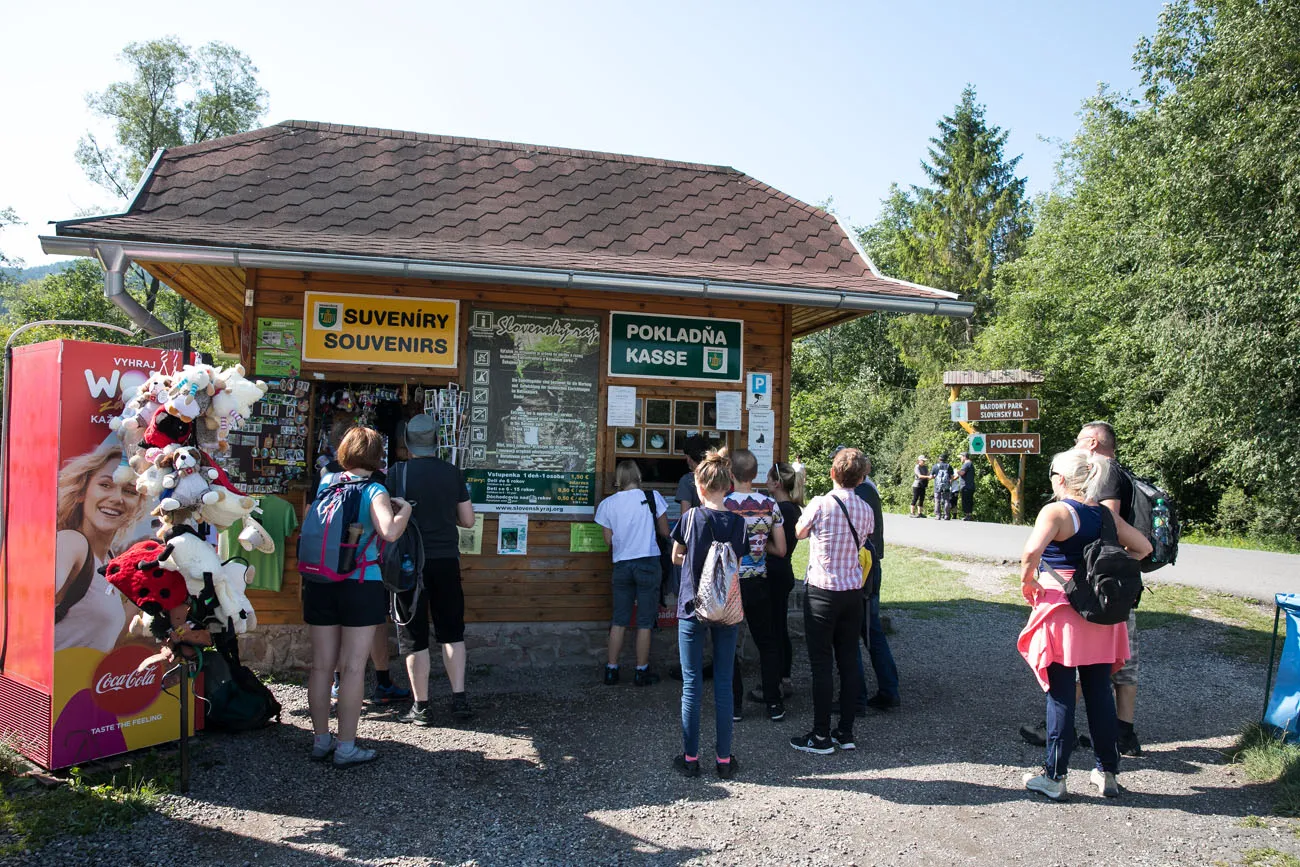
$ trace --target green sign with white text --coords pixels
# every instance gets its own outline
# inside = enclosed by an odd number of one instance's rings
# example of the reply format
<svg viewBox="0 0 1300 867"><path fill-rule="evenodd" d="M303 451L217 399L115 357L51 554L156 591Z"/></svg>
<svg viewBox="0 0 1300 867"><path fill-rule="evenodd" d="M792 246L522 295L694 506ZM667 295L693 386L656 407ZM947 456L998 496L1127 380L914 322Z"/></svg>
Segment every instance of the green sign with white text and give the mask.
<svg viewBox="0 0 1300 867"><path fill-rule="evenodd" d="M743 322L738 320L613 312L611 316L609 376L726 382L741 382L743 367Z"/></svg>

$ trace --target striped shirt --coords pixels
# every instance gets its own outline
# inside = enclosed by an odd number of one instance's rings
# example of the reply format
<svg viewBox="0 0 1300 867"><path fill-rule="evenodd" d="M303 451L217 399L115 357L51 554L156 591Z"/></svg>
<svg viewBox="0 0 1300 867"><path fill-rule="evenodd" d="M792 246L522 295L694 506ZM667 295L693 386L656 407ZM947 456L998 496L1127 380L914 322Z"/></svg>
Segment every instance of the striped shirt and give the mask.
<svg viewBox="0 0 1300 867"><path fill-rule="evenodd" d="M831 591L857 590L863 586L864 580L857 553L857 546L844 511L831 498L838 500L846 507L859 540L866 541L874 529L874 517L869 506L850 489L835 489L831 493L814 498L805 510L799 522L800 527L811 526L809 564L806 580L809 585Z"/></svg>

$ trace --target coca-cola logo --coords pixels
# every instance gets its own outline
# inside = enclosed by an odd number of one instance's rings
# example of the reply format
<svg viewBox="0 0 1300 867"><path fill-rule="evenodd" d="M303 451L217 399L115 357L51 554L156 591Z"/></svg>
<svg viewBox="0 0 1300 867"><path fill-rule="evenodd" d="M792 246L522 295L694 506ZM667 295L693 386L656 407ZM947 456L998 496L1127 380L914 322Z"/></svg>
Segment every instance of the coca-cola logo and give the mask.
<svg viewBox="0 0 1300 867"><path fill-rule="evenodd" d="M141 662L152 654L148 648L137 645L128 645L110 652L98 665L92 678L91 687L92 698L96 706L110 713L120 716L136 713L143 710L155 701L162 689L161 664L157 663L142 670L137 670Z"/></svg>

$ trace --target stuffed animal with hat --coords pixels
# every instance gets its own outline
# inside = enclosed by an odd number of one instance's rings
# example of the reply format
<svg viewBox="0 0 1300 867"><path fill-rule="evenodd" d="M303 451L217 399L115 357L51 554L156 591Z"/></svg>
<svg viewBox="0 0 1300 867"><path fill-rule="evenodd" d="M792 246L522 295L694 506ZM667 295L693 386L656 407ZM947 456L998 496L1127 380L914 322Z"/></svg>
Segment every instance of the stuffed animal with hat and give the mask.
<svg viewBox="0 0 1300 867"><path fill-rule="evenodd" d="M187 422L176 416L168 414L165 407L159 407L155 412L147 427L142 441L145 446L162 449L169 445L183 445L189 441L193 432L192 423Z"/></svg>

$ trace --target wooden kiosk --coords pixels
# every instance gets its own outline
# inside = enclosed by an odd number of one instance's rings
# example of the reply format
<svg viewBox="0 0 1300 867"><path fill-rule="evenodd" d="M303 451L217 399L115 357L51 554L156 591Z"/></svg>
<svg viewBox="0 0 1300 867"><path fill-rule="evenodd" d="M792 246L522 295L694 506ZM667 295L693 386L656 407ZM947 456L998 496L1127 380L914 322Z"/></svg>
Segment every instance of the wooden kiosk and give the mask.
<svg viewBox="0 0 1300 867"><path fill-rule="evenodd" d="M559 652L560 640L518 645L508 637L521 624L587 624L599 648L610 612L610 555L585 551L572 525L590 522L597 501L610 493L617 461L637 460L649 484L670 495L686 468L680 442L697 431L721 445L755 446L761 461L786 458L792 340L873 310L967 317L972 308L954 295L882 276L834 217L730 168L571 150L291 121L253 132L159 153L124 214L61 222L43 242L45 252L97 256L109 267L109 285L132 260L218 319L223 347L261 379L297 378L301 397L286 439L236 444L261 460L253 493L277 493L301 510L330 419L342 407L391 432L433 392L453 385L467 395L468 439L461 463L483 522L481 552L461 557L469 621L479 625L480 644L497 644L506 659L541 660ZM301 624L291 539L282 592L250 594L269 636ZM527 555L498 554L498 521L501 515L528 514ZM248 655L278 666L301 663L291 641L260 641L250 635ZM625 415L610 425L610 395Z"/></svg>

